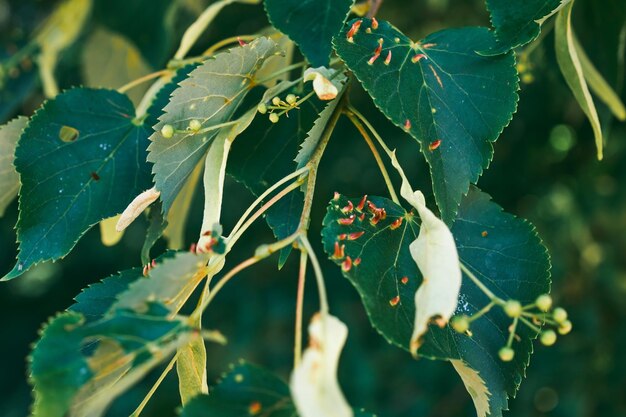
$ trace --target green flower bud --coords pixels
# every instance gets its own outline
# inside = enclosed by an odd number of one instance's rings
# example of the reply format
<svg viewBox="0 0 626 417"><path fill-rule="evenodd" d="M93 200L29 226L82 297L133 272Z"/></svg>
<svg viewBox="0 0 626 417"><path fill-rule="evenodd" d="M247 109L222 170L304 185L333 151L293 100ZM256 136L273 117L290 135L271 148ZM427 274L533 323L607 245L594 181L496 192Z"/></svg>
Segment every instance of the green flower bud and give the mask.
<svg viewBox="0 0 626 417"><path fill-rule="evenodd" d="M557 337L556 333L552 330L544 330L540 335L540 341L543 345L548 346L553 346L557 339Z"/></svg>
<svg viewBox="0 0 626 417"><path fill-rule="evenodd" d="M273 105L278 106L281 104L281 101L279 97L274 97L272 100Z"/></svg>
<svg viewBox="0 0 626 417"><path fill-rule="evenodd" d="M294 105L297 101L297 97L293 94L288 94L286 97L286 102L291 105Z"/></svg>
<svg viewBox="0 0 626 417"><path fill-rule="evenodd" d="M558 307L560 308L555 308L553 312L553 317L556 322L560 324L566 321L568 317L567 311L565 309Z"/></svg>
<svg viewBox="0 0 626 417"><path fill-rule="evenodd" d="M509 362L514 359L515 354L514 350L512 348L508 347L504 347L499 350L498 354L500 358L503 362Z"/></svg>
<svg viewBox="0 0 626 417"><path fill-rule="evenodd" d="M279 117L278 114L274 113L271 113L269 116L269 120L273 123L277 123L279 121Z"/></svg>
<svg viewBox="0 0 626 417"><path fill-rule="evenodd" d="M539 296L538 296L535 303L540 311L544 312L548 312L552 306L553 301L552 300L551 296L547 294L543 294Z"/></svg>
<svg viewBox="0 0 626 417"><path fill-rule="evenodd" d="M161 134L164 138L168 139L173 137L174 131L173 125L167 124L161 128Z"/></svg>
<svg viewBox="0 0 626 417"><path fill-rule="evenodd" d="M268 109L267 108L266 104L262 103L260 103L257 107L257 111L262 114L266 114Z"/></svg>
<svg viewBox="0 0 626 417"><path fill-rule="evenodd" d="M200 130L201 128L201 124L199 120L194 119L189 122L189 129L194 132L196 132Z"/></svg>
<svg viewBox="0 0 626 417"><path fill-rule="evenodd" d="M523 311L522 306L520 302L516 300L508 300L505 304L503 308L505 312L509 317L514 318L520 317Z"/></svg>
<svg viewBox="0 0 626 417"><path fill-rule="evenodd" d="M558 330L559 334L564 335L568 334L571 331L573 326L572 325L571 321L567 320L563 321L558 328Z"/></svg>
<svg viewBox="0 0 626 417"><path fill-rule="evenodd" d="M470 326L470 321L468 316L466 315L458 315L460 316L455 316L452 318L450 323L453 329L459 333L464 333L468 331Z"/></svg>

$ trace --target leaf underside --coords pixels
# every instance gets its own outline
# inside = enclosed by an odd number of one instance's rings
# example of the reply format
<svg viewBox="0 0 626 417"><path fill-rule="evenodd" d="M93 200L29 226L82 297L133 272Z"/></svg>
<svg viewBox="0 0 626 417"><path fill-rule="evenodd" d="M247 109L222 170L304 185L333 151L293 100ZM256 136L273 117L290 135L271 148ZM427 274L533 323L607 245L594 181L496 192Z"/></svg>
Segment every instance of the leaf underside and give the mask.
<svg viewBox="0 0 626 417"><path fill-rule="evenodd" d="M386 218L374 225L370 222L374 216L366 204L362 211L357 210L360 199L351 199L353 211L349 212L350 206L346 197L341 196L331 202L324 220L323 239L325 250L331 259L342 268L345 277L355 286L361 297L372 324L389 342L408 350L415 317L414 295L423 279L409 251L409 246L419 235L419 222L415 214L409 213L391 201L380 197L372 197L368 199L376 208L386 208ZM458 215L451 230L455 238L460 260L498 296L504 299L517 299L524 305L533 302L538 295L548 292L550 284L549 257L531 224L504 212L483 193L473 187L461 204ZM462 360L484 379L491 394L490 414L498 417L507 406L507 396L515 394L523 376L532 350L531 340L537 335L526 328L519 329L521 341L515 343L516 355L514 361L506 363L499 360L497 351L505 345L511 320L499 309L494 308L485 316L472 324L472 337L457 333L449 327L441 328L431 325L418 354L432 359L451 360ZM473 314L489 303L489 299L465 276L456 314ZM356 215L351 225L341 225L338 220L348 218L352 214ZM339 257L335 257L335 242L345 247ZM346 258L350 256L351 266L347 268Z"/></svg>
<svg viewBox="0 0 626 417"><path fill-rule="evenodd" d="M340 57L359 79L378 107L392 122L406 131L419 142L421 150L429 164L436 201L445 222L449 224L454 218L462 197L488 166L494 153L492 144L511 120L517 104L518 79L513 53L492 57L479 56L475 51L496 45L494 35L485 28L448 29L430 35L418 42L413 42L388 22L378 21L378 29L373 29L371 19L361 19L362 23L359 30L351 39L347 39L348 30L357 20L351 21L335 39L335 49ZM376 59L376 53L381 41L382 46Z"/></svg>

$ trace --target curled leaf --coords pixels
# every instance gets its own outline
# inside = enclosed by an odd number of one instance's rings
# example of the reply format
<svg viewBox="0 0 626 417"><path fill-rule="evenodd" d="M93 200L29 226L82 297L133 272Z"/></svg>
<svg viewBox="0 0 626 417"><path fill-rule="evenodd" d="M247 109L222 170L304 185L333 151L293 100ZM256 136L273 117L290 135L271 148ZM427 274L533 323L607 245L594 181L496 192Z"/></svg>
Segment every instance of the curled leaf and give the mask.
<svg viewBox="0 0 626 417"><path fill-rule="evenodd" d="M122 213L116 225L116 229L119 233L124 230L150 205L159 198L160 194L154 187L143 192L136 197L135 198Z"/></svg>
<svg viewBox="0 0 626 417"><path fill-rule="evenodd" d="M415 303L416 309L413 333L411 337L410 347L411 353L415 356L422 343L423 336L427 332L430 321L434 318L436 324L443 328L456 309L461 286L462 276L456 245L453 236L446 224L427 208L423 194L419 191L413 191L405 175L394 154L392 154L392 163L402 177L401 195L417 210L422 222L418 237L409 247L411 255L423 276L423 281L415 295Z"/></svg>
<svg viewBox="0 0 626 417"><path fill-rule="evenodd" d="M294 369L290 382L290 388L295 405L301 417L353 417L353 411L348 404L337 381L337 372L339 357L347 338L348 330L346 325L335 317L325 314L317 314L312 319L308 329L310 341L309 346L304 352L301 363Z"/></svg>
<svg viewBox="0 0 626 417"><path fill-rule="evenodd" d="M461 360L451 360L451 362L457 372L460 376L464 384L474 403L478 417L486 417L490 412L490 398L492 394L488 389L485 382L477 371L470 367L464 362Z"/></svg>

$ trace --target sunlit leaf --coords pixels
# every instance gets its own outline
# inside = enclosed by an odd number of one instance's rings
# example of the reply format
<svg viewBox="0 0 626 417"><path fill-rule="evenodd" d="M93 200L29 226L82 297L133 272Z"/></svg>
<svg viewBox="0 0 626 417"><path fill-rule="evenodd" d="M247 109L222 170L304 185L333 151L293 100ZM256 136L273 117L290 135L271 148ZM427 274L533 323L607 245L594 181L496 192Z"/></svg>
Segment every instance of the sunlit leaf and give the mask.
<svg viewBox="0 0 626 417"><path fill-rule="evenodd" d="M28 122L28 118L24 117L19 117L0 127L0 217L3 216L8 205L13 201L17 194L20 187L20 181L19 176L13 164L16 145L21 134Z"/></svg>

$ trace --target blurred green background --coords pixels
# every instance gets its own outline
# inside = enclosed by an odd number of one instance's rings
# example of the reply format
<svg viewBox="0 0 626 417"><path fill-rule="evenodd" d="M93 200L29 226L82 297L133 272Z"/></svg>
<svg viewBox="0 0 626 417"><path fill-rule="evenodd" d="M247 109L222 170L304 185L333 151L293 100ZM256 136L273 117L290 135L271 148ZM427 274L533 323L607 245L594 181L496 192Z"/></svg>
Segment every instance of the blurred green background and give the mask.
<svg viewBox="0 0 626 417"><path fill-rule="evenodd" d="M553 297L570 312L575 329L552 348L537 345L525 380L507 415L514 417L547 416L555 417L626 416L626 167L626 125L612 122L606 109L599 105L607 142L604 161L597 162L591 129L560 75L554 54L552 30L544 30L543 42L527 56L518 112L495 145L495 159L478 184L508 211L534 222L553 257ZM341 360L340 379L350 403L386 417L474 416L471 400L449 363L412 360L409 355L387 344L370 326L357 294L331 262L323 259L332 310L351 327L348 343ZM97 227L90 231L64 261L37 266L20 278L0 286L0 417L26 416L31 399L25 359L43 321L69 306L80 289L119 270L138 265L146 221L134 223L117 247L103 247ZM234 279L206 315L206 326L220 329L231 341L227 347L208 346L210 381L215 381L233 360L244 357L287 377L291 367L297 262L294 255L280 273L271 259ZM176 46L183 29L210 3L204 0L96 0L91 20L77 43L64 52L57 75L61 88L89 83L82 64L87 56L98 57L100 51L89 42L92 32L105 28L133 41L152 70L161 69ZM348 195L385 195L385 188L369 150L351 125L341 122L323 159L310 236L320 255L319 228L329 199L335 190ZM574 10L575 29L589 56L612 86L626 99L624 92L626 32L626 2L622 0L577 0ZM482 0L386 0L378 13L415 39L445 27L490 24ZM58 2L45 0L0 0L0 57L9 56L21 48ZM398 151L416 187L430 190L429 172L415 142L379 115L365 94L354 87L353 100ZM44 100L36 72L25 62L0 91L0 123L18 114L30 115ZM226 9L204 36L196 52L227 36L253 33L268 25L262 7L233 5ZM0 222L0 274L12 268L16 253L14 226L18 215L15 201ZM172 417L178 400L176 376L172 372L142 415ZM252 198L247 191L233 180L226 185L224 220L226 229L232 226ZM139 404L160 369L113 404L108 416L127 415ZM261 221L228 263L232 264L251 255L258 244L270 242L272 235ZM198 192L188 227L188 243L192 242L200 226L203 193ZM316 310L315 290L308 282L306 317ZM162 241L153 253L164 250Z"/></svg>

